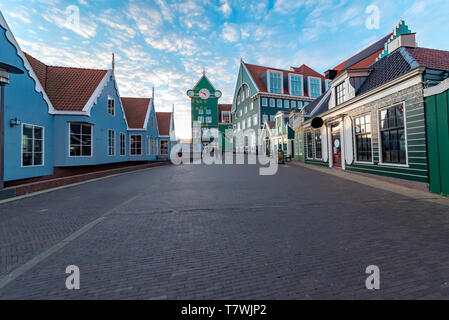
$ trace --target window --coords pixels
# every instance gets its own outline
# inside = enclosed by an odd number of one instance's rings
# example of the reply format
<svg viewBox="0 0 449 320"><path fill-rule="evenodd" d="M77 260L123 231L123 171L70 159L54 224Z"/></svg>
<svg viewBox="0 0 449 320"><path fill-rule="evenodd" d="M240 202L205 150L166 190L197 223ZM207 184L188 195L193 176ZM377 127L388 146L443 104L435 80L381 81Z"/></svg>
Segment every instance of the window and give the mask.
<svg viewBox="0 0 449 320"><path fill-rule="evenodd" d="M135 156L136 155L142 155L142 136L140 135L131 135L130 138L130 154Z"/></svg>
<svg viewBox="0 0 449 320"><path fill-rule="evenodd" d="M147 136L147 147L146 145L147 149L147 155L151 155L151 137L149 136Z"/></svg>
<svg viewBox="0 0 449 320"><path fill-rule="evenodd" d="M244 113L245 115L248 111L248 109L246 105L244 108Z"/></svg>
<svg viewBox="0 0 449 320"><path fill-rule="evenodd" d="M318 159L322 159L322 141L321 132L320 130L316 130L315 133L315 158Z"/></svg>
<svg viewBox="0 0 449 320"><path fill-rule="evenodd" d="M70 126L70 144L69 151L70 157L85 157L92 156L92 125L88 124L74 123L70 123L69 128Z"/></svg>
<svg viewBox="0 0 449 320"><path fill-rule="evenodd" d="M115 100L112 98L108 98L108 114L113 115L114 117L115 113Z"/></svg>
<svg viewBox="0 0 449 320"><path fill-rule="evenodd" d="M239 114L238 112L239 117L242 117L242 110L239 110Z"/></svg>
<svg viewBox="0 0 449 320"><path fill-rule="evenodd" d="M197 118L198 122L203 123L204 123L204 117L202 116L198 116L198 120Z"/></svg>
<svg viewBox="0 0 449 320"><path fill-rule="evenodd" d="M307 107L309 104L309 102L304 102L303 105L303 107Z"/></svg>
<svg viewBox="0 0 449 320"><path fill-rule="evenodd" d="M168 155L168 141L164 140L162 141L160 141L160 154L163 155Z"/></svg>
<svg viewBox="0 0 449 320"><path fill-rule="evenodd" d="M254 102L252 101L250 105L250 110L253 110L254 108Z"/></svg>
<svg viewBox="0 0 449 320"><path fill-rule="evenodd" d="M250 91L249 87L247 87L246 92L246 97L249 98L250 96Z"/></svg>
<svg viewBox="0 0 449 320"><path fill-rule="evenodd" d="M355 119L355 132L356 156L356 160L362 162L372 162L372 143L371 126L370 115L366 115Z"/></svg>
<svg viewBox="0 0 449 320"><path fill-rule="evenodd" d="M114 156L115 154L115 131L113 130L108 130L108 155L110 156Z"/></svg>
<svg viewBox="0 0 449 320"><path fill-rule="evenodd" d="M302 77L303 76L290 74L290 94L296 96L301 96L303 95L302 82Z"/></svg>
<svg viewBox="0 0 449 320"><path fill-rule="evenodd" d="M382 149L382 162L387 163L402 164L406 164L407 161L406 156L406 141L404 123L404 109L403 105L399 105L380 111L380 125Z"/></svg>
<svg viewBox="0 0 449 320"><path fill-rule="evenodd" d="M263 115L263 121L264 123L268 122L268 118L269 120L268 115Z"/></svg>
<svg viewBox="0 0 449 320"><path fill-rule="evenodd" d="M303 107L303 102L302 101L298 101L297 103L297 107L300 111Z"/></svg>
<svg viewBox="0 0 449 320"><path fill-rule="evenodd" d="M275 120L275 116L274 115L270 115L270 121L274 121Z"/></svg>
<svg viewBox="0 0 449 320"><path fill-rule="evenodd" d="M291 107L292 109L296 109L296 101L291 101Z"/></svg>
<svg viewBox="0 0 449 320"><path fill-rule="evenodd" d="M199 110L198 113L200 115L204 115L204 110Z"/></svg>
<svg viewBox="0 0 449 320"><path fill-rule="evenodd" d="M258 117L259 116L255 115L253 117L253 126L258 126Z"/></svg>
<svg viewBox="0 0 449 320"><path fill-rule="evenodd" d="M212 122L212 117L208 116L207 118L206 116L206 122L207 124L211 124Z"/></svg>
<svg viewBox="0 0 449 320"><path fill-rule="evenodd" d="M270 107L274 108L275 106L275 100L274 99L270 99Z"/></svg>
<svg viewBox="0 0 449 320"><path fill-rule="evenodd" d="M290 106L290 102L288 100L284 100L284 108L287 108L287 110Z"/></svg>
<svg viewBox="0 0 449 320"><path fill-rule="evenodd" d="M262 103L262 107L268 107L268 99L266 98L262 98L261 103Z"/></svg>
<svg viewBox="0 0 449 320"><path fill-rule="evenodd" d="M311 98L318 98L321 94L321 80L322 79L318 78L309 77L309 94Z"/></svg>
<svg viewBox="0 0 449 320"><path fill-rule="evenodd" d="M121 133L120 136L120 156L125 156L126 154L126 135L123 133Z"/></svg>
<svg viewBox="0 0 449 320"><path fill-rule="evenodd" d="M206 115L211 115L211 110L209 109L207 110L206 111Z"/></svg>
<svg viewBox="0 0 449 320"><path fill-rule="evenodd" d="M313 137L312 132L307 132L306 136L307 148L307 158L312 159L313 159Z"/></svg>
<svg viewBox="0 0 449 320"><path fill-rule="evenodd" d="M325 82L325 91L329 90L331 87L331 81L328 79L326 79Z"/></svg>
<svg viewBox="0 0 449 320"><path fill-rule="evenodd" d="M247 128L250 128L251 126L251 118L248 118L247 121Z"/></svg>
<svg viewBox="0 0 449 320"><path fill-rule="evenodd" d="M225 123L231 123L231 113L228 111L222 111L222 122Z"/></svg>
<svg viewBox="0 0 449 320"><path fill-rule="evenodd" d="M344 82L342 83L336 87L336 99L337 105L341 104L345 102L345 95L344 84L345 84Z"/></svg>
<svg viewBox="0 0 449 320"><path fill-rule="evenodd" d="M30 125L25 125L25 123L22 127L22 166L26 167L35 166L43 166L44 139L44 131L43 127L41 127Z"/></svg>
<svg viewBox="0 0 449 320"><path fill-rule="evenodd" d="M278 108L282 108L283 106L283 104L282 99L278 99L277 102L277 106Z"/></svg>
<svg viewBox="0 0 449 320"><path fill-rule="evenodd" d="M274 93L281 94L282 92L282 74L281 72L277 72L269 71L270 93Z"/></svg>

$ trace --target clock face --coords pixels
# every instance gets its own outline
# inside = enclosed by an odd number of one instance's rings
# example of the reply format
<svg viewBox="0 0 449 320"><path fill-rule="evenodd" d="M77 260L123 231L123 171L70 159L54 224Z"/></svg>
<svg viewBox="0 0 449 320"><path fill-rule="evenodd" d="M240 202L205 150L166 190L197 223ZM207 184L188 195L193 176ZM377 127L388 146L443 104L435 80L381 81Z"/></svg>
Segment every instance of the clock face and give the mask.
<svg viewBox="0 0 449 320"><path fill-rule="evenodd" d="M204 88L199 91L199 95L201 99L205 100L209 99L210 95L210 93L208 89Z"/></svg>
<svg viewBox="0 0 449 320"><path fill-rule="evenodd" d="M194 98L194 94L195 94L193 90L188 90L187 92L187 96L192 98L193 96Z"/></svg>
<svg viewBox="0 0 449 320"><path fill-rule="evenodd" d="M218 90L215 92L215 97L217 98L221 98L222 94L222 92Z"/></svg>

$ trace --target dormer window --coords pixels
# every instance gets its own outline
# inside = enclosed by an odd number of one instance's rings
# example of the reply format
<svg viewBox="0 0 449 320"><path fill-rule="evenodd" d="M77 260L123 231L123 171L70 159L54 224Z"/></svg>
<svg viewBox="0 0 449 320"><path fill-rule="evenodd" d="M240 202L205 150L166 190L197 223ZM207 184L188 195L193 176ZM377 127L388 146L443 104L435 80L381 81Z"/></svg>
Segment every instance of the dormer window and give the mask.
<svg viewBox="0 0 449 320"><path fill-rule="evenodd" d="M309 96L312 98L318 98L321 94L321 79L319 78L313 77L309 77Z"/></svg>
<svg viewBox="0 0 449 320"><path fill-rule="evenodd" d="M345 83L343 82L337 86L336 87L336 101L337 105L339 105L345 102L345 89L344 87Z"/></svg>
<svg viewBox="0 0 449 320"><path fill-rule="evenodd" d="M290 95L297 96L303 96L303 75L289 74L289 85L290 91L289 89Z"/></svg>
<svg viewBox="0 0 449 320"><path fill-rule="evenodd" d="M283 76L282 72L278 71L269 71L268 75L270 76L268 77L269 83L269 87L270 93L280 94L282 93L283 85Z"/></svg>
<svg viewBox="0 0 449 320"><path fill-rule="evenodd" d="M115 114L115 100L113 98L109 97L108 100L108 114L109 114L114 116Z"/></svg>

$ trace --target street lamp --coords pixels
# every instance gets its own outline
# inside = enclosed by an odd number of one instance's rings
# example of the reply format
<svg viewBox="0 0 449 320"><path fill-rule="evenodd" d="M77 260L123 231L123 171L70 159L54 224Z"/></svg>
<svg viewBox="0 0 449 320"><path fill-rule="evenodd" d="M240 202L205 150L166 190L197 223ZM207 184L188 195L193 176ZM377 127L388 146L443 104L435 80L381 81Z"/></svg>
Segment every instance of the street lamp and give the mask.
<svg viewBox="0 0 449 320"><path fill-rule="evenodd" d="M20 69L10 65L0 62L0 84L1 92L0 115L0 190L4 189L4 142L5 144L4 137L4 125L5 127L4 118L4 109L5 91L5 87L9 82L9 78L10 74L23 74L24 72Z"/></svg>

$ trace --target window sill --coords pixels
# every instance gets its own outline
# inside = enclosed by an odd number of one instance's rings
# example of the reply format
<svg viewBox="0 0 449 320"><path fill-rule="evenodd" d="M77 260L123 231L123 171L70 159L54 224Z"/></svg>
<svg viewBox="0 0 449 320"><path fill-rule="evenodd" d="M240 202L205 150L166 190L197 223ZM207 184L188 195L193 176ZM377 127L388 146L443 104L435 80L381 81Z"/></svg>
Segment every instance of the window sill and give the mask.
<svg viewBox="0 0 449 320"><path fill-rule="evenodd" d="M392 164L388 163L380 163L379 161L379 166L387 167L391 167L406 168L410 168L410 165L406 164L398 164L390 163Z"/></svg>
<svg viewBox="0 0 449 320"><path fill-rule="evenodd" d="M354 161L355 164L370 165L374 165L374 163L372 160L371 162L367 161Z"/></svg>

